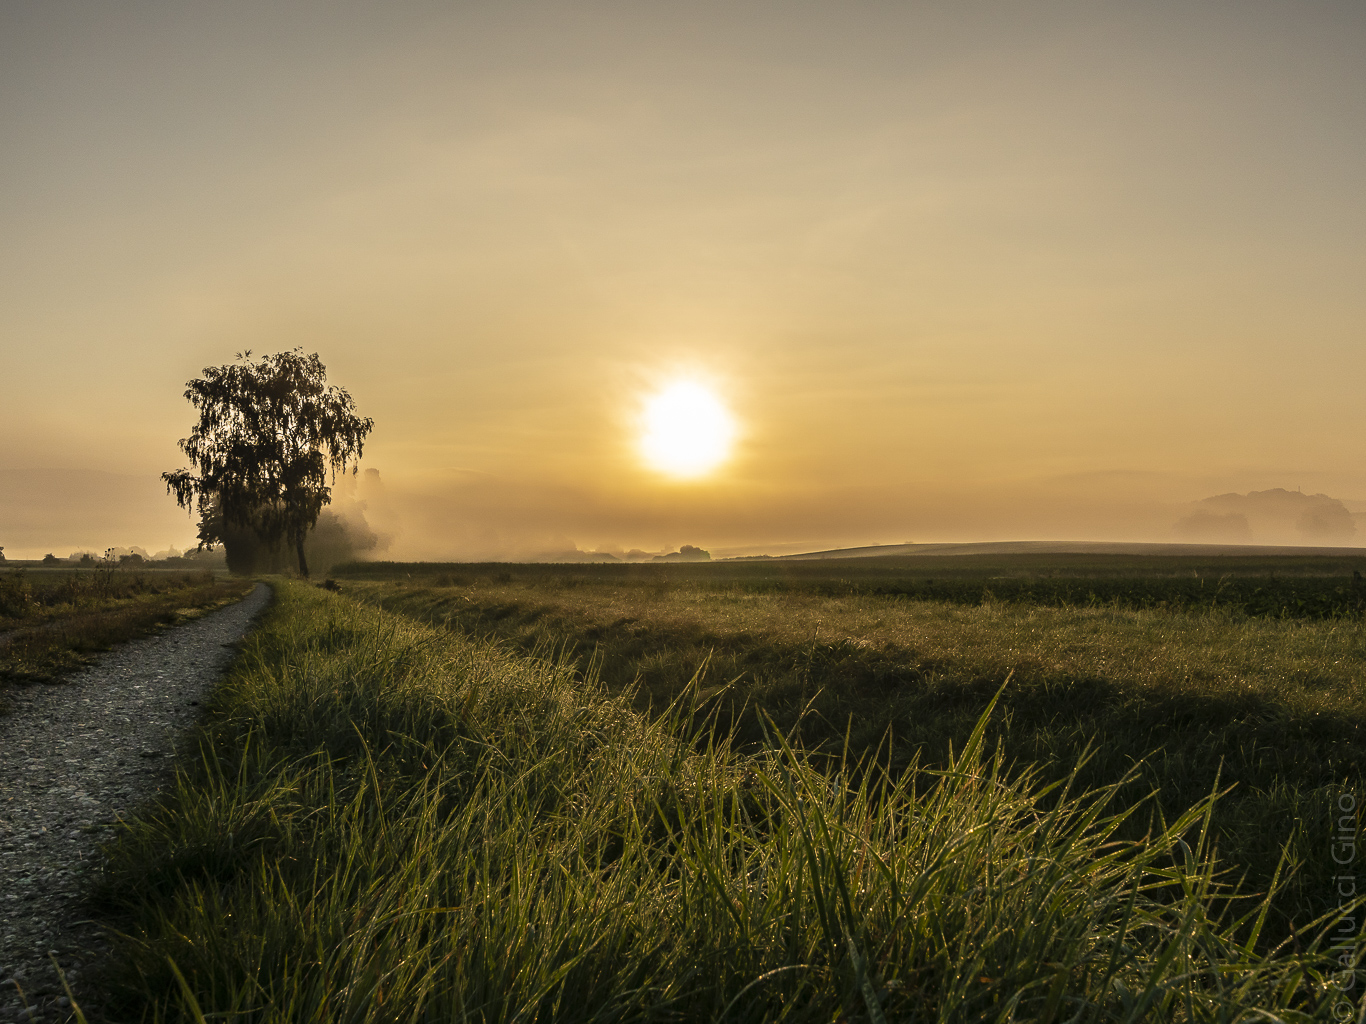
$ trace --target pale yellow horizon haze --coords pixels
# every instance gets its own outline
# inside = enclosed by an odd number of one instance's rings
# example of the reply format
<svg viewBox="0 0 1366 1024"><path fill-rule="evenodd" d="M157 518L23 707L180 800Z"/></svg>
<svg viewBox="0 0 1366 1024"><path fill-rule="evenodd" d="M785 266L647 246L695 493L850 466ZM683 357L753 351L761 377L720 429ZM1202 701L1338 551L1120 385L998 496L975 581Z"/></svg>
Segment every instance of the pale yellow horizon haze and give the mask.
<svg viewBox="0 0 1366 1024"><path fill-rule="evenodd" d="M1215 494L1281 487L1366 503L1366 61L1366 10L1359 2L1243 3L266 4L0 3L0 543L11 558L111 546L186 547L196 528L158 483L193 421L183 383L241 351L314 350L375 424L363 465L381 470L391 521L390 558L530 557L551 551L705 546L715 553L776 552L879 542L1016 539L1167 540L1189 503ZM653 470L640 456L640 403L673 380L704 381L735 418L734 447L713 472L682 480Z"/></svg>

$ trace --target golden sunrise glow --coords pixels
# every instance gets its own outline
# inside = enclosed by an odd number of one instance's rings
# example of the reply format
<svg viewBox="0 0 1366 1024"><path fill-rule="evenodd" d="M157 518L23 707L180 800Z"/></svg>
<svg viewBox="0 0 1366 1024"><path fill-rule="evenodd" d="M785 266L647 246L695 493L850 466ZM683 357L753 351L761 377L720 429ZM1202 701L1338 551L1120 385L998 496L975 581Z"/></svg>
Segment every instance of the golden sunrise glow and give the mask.
<svg viewBox="0 0 1366 1024"><path fill-rule="evenodd" d="M678 381L647 399L642 422L641 450L647 464L658 471L680 479L690 479L702 476L718 467L729 456L735 431L733 418L715 394L705 387L692 381Z"/></svg>
<svg viewBox="0 0 1366 1024"><path fill-rule="evenodd" d="M1198 505L1208 498L1282 490L1339 499L1333 544L1366 545L1366 349L1360 331L1366 315L1366 137L1355 131L1366 95L1366 3L1131 4L958 4L346 4L347 16L319 20L298 4L77 3L0 5L0 309L0 370L0 544L8 561L134 546L153 552L196 547L198 522L168 496L160 474L185 465L177 443L191 427L185 383L242 351L315 353L374 425L361 470L382 470L384 487L357 484L378 559L486 561L594 552L665 554L688 543L721 557L901 542L1060 540L1185 542L1200 523L1251 544L1329 542L1257 508Z"/></svg>

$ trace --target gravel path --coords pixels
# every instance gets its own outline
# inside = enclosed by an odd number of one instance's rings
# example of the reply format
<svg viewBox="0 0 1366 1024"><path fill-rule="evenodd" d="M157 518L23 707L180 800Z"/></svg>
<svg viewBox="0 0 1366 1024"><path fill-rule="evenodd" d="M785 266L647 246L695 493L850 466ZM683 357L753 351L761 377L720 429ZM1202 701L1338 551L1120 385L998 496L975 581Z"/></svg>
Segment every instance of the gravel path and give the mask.
<svg viewBox="0 0 1366 1024"><path fill-rule="evenodd" d="M115 820L156 795L169 778L175 740L198 719L199 707L236 653L237 644L272 598L269 588L260 583L244 600L168 631L130 642L56 685L10 689L6 695L13 713L0 718L0 1021L52 1021L69 1016L67 1001L48 955L54 954L87 1014L96 1008L81 990L81 976L102 950L99 928L85 920L80 894L85 874L99 863L99 845L109 837Z"/></svg>

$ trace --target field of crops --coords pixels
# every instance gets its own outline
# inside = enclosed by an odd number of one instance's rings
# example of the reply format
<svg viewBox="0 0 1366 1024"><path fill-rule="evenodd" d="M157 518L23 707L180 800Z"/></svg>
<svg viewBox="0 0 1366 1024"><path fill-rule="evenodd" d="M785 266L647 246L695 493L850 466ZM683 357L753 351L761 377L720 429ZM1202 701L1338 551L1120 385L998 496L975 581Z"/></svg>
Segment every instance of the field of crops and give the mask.
<svg viewBox="0 0 1366 1024"><path fill-rule="evenodd" d="M1366 608L1366 556L1161 556L1070 554L1009 554L806 560L734 560L715 563L547 565L493 563L481 565L358 563L338 567L338 573L354 579L408 580L450 586L473 580L506 579L550 586L687 586L754 593L897 596L971 606L999 602L1055 607L1103 607L1184 611L1219 610L1279 618L1361 618Z"/></svg>
<svg viewBox="0 0 1366 1024"><path fill-rule="evenodd" d="M1262 666L1252 706L1270 722L1329 709L1361 690L1361 623L1247 619L1226 613L962 606L896 597L734 594L648 581L635 591L566 576L558 590L533 573L454 568L432 583L342 580L341 594L282 580L276 604L223 687L164 802L130 824L113 850L100 898L120 937L106 980L126 1019L294 1021L1320 1021L1332 1018L1343 976L1335 893L1285 881L1318 869L1305 860L1251 881L1220 841L1231 829L1221 785L1196 788L1188 806L1149 785L1144 764L1131 761L1100 783L1095 761L1114 769L1110 747L1161 733L1105 737L1114 700L1142 709L1174 665L1198 692L1236 689L1232 672ZM1292 823L1357 780L1344 762L1311 787L1293 781L1261 795L1260 844L1273 851L1298 828L1313 840L1290 854L1330 862L1330 821ZM891 643L922 667L834 695L844 655L868 659ZM1209 725L1204 696L1147 720L1175 725L1174 754L1198 731L1226 745L1245 718ZM727 637L761 653L719 691L705 646ZM644 684L626 678L630 652L616 651L615 682L599 678L613 636L594 626L654 630L634 655ZM1116 638L1128 627L1148 642L1168 634L1165 669L1144 675ZM1336 672L1320 699L1274 681L1289 664ZM698 653L693 686L648 676L656 654L683 672ZM1221 644L1259 637L1262 644L1220 677ZM921 722L856 717L881 703L917 709ZM886 724L921 729L912 739L874 735ZM1284 743L1287 765L1313 758ZM1058 698L1053 716L1026 713Z"/></svg>

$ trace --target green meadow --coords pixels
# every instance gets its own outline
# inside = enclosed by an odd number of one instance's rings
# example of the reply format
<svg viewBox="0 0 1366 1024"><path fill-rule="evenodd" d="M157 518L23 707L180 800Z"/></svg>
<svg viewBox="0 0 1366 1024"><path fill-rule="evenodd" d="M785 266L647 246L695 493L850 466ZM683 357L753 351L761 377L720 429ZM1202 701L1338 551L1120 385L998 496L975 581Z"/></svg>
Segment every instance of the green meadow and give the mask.
<svg viewBox="0 0 1366 1024"><path fill-rule="evenodd" d="M353 565L336 571L341 593L287 580L183 754L175 787L120 833L97 895L120 940L105 979L118 1020L417 1021L1326 1021L1342 1010L1342 981L1360 954L1339 905L1332 843L1344 828L1339 802L1363 796L1366 645L1351 561L1167 562L1086 557L1042 562L999 557L984 564L748 563L592 566Z"/></svg>

